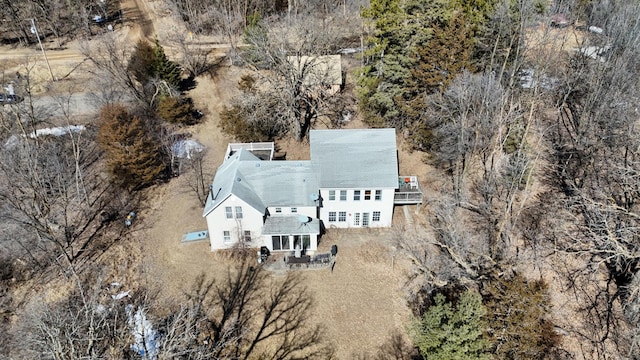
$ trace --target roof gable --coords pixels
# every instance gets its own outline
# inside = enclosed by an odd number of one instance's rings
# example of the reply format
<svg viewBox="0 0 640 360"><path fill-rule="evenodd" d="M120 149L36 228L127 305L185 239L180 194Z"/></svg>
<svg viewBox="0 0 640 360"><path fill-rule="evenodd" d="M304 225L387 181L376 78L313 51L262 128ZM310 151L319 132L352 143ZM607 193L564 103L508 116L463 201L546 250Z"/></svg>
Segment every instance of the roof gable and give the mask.
<svg viewBox="0 0 640 360"><path fill-rule="evenodd" d="M210 193L205 204L202 216L206 216L210 213L232 194L243 200L249 205L259 211L264 212L266 207L247 181L244 175L238 170L242 161L242 154L240 151L224 161L217 171L213 182L210 186Z"/></svg>
<svg viewBox="0 0 640 360"><path fill-rule="evenodd" d="M203 217L207 215L233 194L260 212L264 212L268 206L314 206L319 188L316 173L310 161L263 161L254 156L248 156L238 152L229 158L220 166L210 187L210 192L203 213Z"/></svg>

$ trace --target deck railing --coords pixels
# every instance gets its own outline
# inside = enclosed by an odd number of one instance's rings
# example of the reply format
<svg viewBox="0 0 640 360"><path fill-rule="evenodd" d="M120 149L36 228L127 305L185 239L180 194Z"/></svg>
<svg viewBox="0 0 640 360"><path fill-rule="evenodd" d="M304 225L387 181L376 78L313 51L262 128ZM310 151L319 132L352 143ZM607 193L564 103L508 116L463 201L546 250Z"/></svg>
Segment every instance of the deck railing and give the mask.
<svg viewBox="0 0 640 360"><path fill-rule="evenodd" d="M422 203L423 195L417 176L399 176L399 185L398 189L394 192L394 204L399 205L420 204Z"/></svg>
<svg viewBox="0 0 640 360"><path fill-rule="evenodd" d="M250 151L269 151L270 155L269 160L273 159L274 152L275 150L275 146L273 142L258 142L254 143L229 143L226 151L225 158L227 158L232 154L240 150L240 149L244 149Z"/></svg>

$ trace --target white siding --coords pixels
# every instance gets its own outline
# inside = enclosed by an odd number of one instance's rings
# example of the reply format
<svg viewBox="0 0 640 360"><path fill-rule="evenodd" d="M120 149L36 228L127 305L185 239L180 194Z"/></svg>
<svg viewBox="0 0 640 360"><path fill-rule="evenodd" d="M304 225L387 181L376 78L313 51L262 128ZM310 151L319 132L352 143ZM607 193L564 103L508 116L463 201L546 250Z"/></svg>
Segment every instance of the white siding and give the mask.
<svg viewBox="0 0 640 360"><path fill-rule="evenodd" d="M221 249L234 247L244 235L244 231L250 231L252 240L250 246L258 247L262 245L262 240L261 231L263 223L263 214L247 204L247 203L233 195L232 195L224 201L206 217L212 251ZM228 219L226 215L226 207L232 207L233 219ZM236 219L236 207L242 207L242 219ZM231 241L227 242L224 241L224 231L229 231Z"/></svg>
<svg viewBox="0 0 640 360"><path fill-rule="evenodd" d="M392 223L394 204L394 195L395 189L391 188L383 189L364 189L321 189L322 204L323 206L320 210L320 218L323 222L325 227L329 228L334 227L340 228L359 227L363 227L364 214L368 214L368 223L367 227L390 227ZM340 190L346 191L347 195L346 200L340 200ZM329 200L329 190L335 190L335 200ZM360 200L354 200L354 190L360 190ZM375 200L375 190L381 190L381 200ZM373 221L373 212L380 212L380 219L377 221ZM371 190L370 200L365 200L365 191ZM335 213L336 217L335 221L329 221L330 213ZM340 221L340 212L346 212L344 221Z"/></svg>

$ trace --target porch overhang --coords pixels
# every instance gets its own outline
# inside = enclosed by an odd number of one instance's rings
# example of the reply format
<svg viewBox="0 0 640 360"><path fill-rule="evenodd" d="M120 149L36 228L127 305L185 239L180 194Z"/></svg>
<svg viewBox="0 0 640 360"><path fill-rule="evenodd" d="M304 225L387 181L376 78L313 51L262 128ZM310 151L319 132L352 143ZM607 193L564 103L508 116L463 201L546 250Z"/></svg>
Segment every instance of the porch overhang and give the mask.
<svg viewBox="0 0 640 360"><path fill-rule="evenodd" d="M266 218L262 230L262 235L299 235L314 234L316 235L320 233L320 224L318 219L304 216L271 216Z"/></svg>

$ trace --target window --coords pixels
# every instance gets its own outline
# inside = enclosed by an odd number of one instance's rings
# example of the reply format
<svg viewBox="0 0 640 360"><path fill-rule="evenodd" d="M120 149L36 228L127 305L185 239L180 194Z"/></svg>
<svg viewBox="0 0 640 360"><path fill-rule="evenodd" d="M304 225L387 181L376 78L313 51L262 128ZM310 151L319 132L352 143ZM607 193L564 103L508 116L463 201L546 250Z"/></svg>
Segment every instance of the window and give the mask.
<svg viewBox="0 0 640 360"><path fill-rule="evenodd" d="M302 235L302 237L303 249L307 249L310 248L310 235Z"/></svg>
<svg viewBox="0 0 640 360"><path fill-rule="evenodd" d="M379 201L380 200L381 200L382 195L382 191L380 190L375 190L375 200Z"/></svg>
<svg viewBox="0 0 640 360"><path fill-rule="evenodd" d="M251 242L251 231L245 230L244 233L244 241L247 242Z"/></svg>
<svg viewBox="0 0 640 360"><path fill-rule="evenodd" d="M347 199L347 191L345 190L341 190L340 193L340 201L346 201Z"/></svg>
<svg viewBox="0 0 640 360"><path fill-rule="evenodd" d="M232 207L225 207L226 218L228 219L232 219L233 218Z"/></svg>
<svg viewBox="0 0 640 360"><path fill-rule="evenodd" d="M229 243L231 242L231 238L230 233L229 231L223 231L223 242L225 243Z"/></svg>
<svg viewBox="0 0 640 360"><path fill-rule="evenodd" d="M355 201L359 201L360 199L360 195L361 191L359 190L354 190L354 194L353 199Z"/></svg>
<svg viewBox="0 0 640 360"><path fill-rule="evenodd" d="M355 213L354 216L354 226L359 226L360 224L360 213Z"/></svg>
<svg viewBox="0 0 640 360"><path fill-rule="evenodd" d="M376 222L380 221L380 217L381 213L380 211L374 211L372 215L372 222Z"/></svg>
<svg viewBox="0 0 640 360"><path fill-rule="evenodd" d="M329 200L331 201L335 201L335 190L329 190Z"/></svg>
<svg viewBox="0 0 640 360"><path fill-rule="evenodd" d="M336 212L329 212L329 214L328 221L331 222L335 222L336 220Z"/></svg>
<svg viewBox="0 0 640 360"><path fill-rule="evenodd" d="M365 190L364 196L364 200L371 200L371 190Z"/></svg>
<svg viewBox="0 0 640 360"><path fill-rule="evenodd" d="M345 222L346 220L346 212L342 211L340 213L339 211L338 221L341 222Z"/></svg>
<svg viewBox="0 0 640 360"><path fill-rule="evenodd" d="M282 249L281 244L281 237L278 235L273 235L272 238L272 249L275 250L280 250Z"/></svg>
<svg viewBox="0 0 640 360"><path fill-rule="evenodd" d="M240 206L236 206L235 209L236 219L241 219L243 218L242 207Z"/></svg>
<svg viewBox="0 0 640 360"><path fill-rule="evenodd" d="M297 213L297 208L293 207L291 209L291 213Z"/></svg>
<svg viewBox="0 0 640 360"><path fill-rule="evenodd" d="M273 250L290 250L289 240L289 236L287 235L273 235L272 238L272 246Z"/></svg>
<svg viewBox="0 0 640 360"><path fill-rule="evenodd" d="M275 212L278 213L282 213L282 208L278 207L276 209L275 207Z"/></svg>

